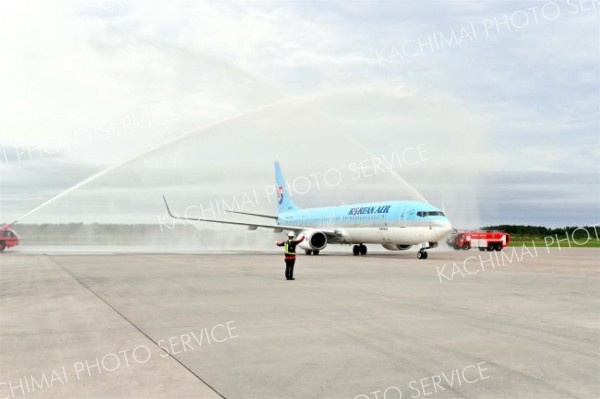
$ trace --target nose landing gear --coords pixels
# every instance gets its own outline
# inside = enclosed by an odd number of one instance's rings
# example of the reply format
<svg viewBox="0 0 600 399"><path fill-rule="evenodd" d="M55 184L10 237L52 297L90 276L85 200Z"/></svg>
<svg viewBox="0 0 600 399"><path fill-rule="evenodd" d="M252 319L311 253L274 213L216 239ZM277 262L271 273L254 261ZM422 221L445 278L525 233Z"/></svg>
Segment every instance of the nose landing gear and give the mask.
<svg viewBox="0 0 600 399"><path fill-rule="evenodd" d="M428 256L427 249L434 248L438 246L438 242L430 242L422 244L421 243L421 247L417 253L417 258L420 259L427 259Z"/></svg>

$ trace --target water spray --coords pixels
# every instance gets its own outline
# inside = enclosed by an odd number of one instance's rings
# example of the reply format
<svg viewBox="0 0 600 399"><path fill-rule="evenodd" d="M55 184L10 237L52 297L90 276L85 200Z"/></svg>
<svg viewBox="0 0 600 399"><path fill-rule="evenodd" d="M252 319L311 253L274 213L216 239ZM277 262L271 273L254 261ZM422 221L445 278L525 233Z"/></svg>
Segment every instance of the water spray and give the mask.
<svg viewBox="0 0 600 399"><path fill-rule="evenodd" d="M384 165L392 175L396 177L399 180L415 194L419 198L425 203L429 203L417 190L388 165ZM363 144L354 138L352 136L350 139L359 147L365 151L373 158L379 158Z"/></svg>
<svg viewBox="0 0 600 399"><path fill-rule="evenodd" d="M248 111L238 113L215 122L203 126L187 132L165 142L157 145L135 156L111 166L89 177L60 193L31 210L27 212L13 222L6 224L0 228L0 230L7 229L27 217L73 191L82 187L107 174L114 170L132 162L140 158L151 154L163 148L180 142L193 135L236 119L242 117L263 111L286 103L290 103L313 98L316 96L311 95L310 96L296 97L289 99L280 100Z"/></svg>

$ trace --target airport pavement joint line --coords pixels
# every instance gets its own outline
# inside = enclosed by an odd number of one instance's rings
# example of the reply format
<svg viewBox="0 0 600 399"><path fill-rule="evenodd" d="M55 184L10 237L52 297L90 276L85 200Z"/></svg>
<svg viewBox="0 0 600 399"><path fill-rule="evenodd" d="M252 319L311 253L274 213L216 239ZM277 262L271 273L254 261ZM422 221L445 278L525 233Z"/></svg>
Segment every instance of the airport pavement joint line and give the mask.
<svg viewBox="0 0 600 399"><path fill-rule="evenodd" d="M71 277L115 312L128 323L158 347L162 352L166 353L190 373L214 392L221 398L228 399L192 370L176 357L169 353L159 346L157 342L128 318L112 305L99 295L92 289L82 281L70 272L51 256L46 254L49 259Z"/></svg>

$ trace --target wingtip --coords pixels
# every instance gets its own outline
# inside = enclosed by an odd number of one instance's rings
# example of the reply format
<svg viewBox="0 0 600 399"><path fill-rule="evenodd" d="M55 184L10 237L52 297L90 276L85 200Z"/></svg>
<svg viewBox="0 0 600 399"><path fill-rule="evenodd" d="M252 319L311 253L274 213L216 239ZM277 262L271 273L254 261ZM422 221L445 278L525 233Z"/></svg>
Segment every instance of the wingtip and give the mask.
<svg viewBox="0 0 600 399"><path fill-rule="evenodd" d="M168 214L170 215L168 216L174 217L170 209L166 198L164 194L163 197L162 195Z"/></svg>

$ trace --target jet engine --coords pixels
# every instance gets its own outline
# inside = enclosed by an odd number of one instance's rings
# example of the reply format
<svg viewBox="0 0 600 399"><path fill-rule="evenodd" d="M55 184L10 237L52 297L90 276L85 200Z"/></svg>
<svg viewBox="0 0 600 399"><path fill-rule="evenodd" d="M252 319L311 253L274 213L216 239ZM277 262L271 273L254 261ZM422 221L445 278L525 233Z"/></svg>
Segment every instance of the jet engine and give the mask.
<svg viewBox="0 0 600 399"><path fill-rule="evenodd" d="M326 247L327 243L327 237L325 233L318 231L310 230L312 231L305 231L301 233L305 238L298 246L305 250L309 250L318 251L322 250Z"/></svg>

